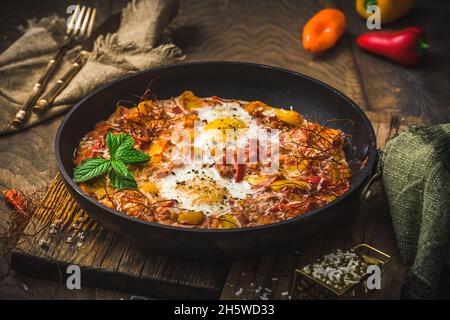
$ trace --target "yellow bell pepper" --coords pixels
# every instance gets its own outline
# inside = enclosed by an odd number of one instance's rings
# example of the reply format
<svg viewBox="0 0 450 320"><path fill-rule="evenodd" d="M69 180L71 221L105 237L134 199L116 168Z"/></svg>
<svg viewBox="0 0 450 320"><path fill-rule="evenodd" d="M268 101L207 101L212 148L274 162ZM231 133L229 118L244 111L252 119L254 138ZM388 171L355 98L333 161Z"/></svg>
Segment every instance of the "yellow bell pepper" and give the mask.
<svg viewBox="0 0 450 320"><path fill-rule="evenodd" d="M280 181L276 181L271 184L271 189L275 191L277 191L285 187L295 188L306 189L310 186L309 185L308 183L303 181L289 180L278 180Z"/></svg>
<svg viewBox="0 0 450 320"><path fill-rule="evenodd" d="M366 19L373 14L368 12L367 11L367 7L371 5L375 5L379 6L380 10L381 18L381 23L388 23L398 19L404 16L409 12L413 5L414 0L356 0L356 10L360 16Z"/></svg>
<svg viewBox="0 0 450 320"><path fill-rule="evenodd" d="M149 182L144 182L140 184L139 183L139 188L145 192L156 194L160 191L159 190L156 184L153 182L147 181Z"/></svg>
<svg viewBox="0 0 450 320"><path fill-rule="evenodd" d="M272 107L260 101L252 101L244 106L245 110L251 114L257 111L262 111L271 110L272 108Z"/></svg>
<svg viewBox="0 0 450 320"><path fill-rule="evenodd" d="M195 225L200 224L203 220L205 215L201 212L195 211L186 211L180 213L177 220L179 223L186 224Z"/></svg>
<svg viewBox="0 0 450 320"><path fill-rule="evenodd" d="M228 213L221 216L220 219L223 228L234 228L238 227L238 225L235 219L231 214Z"/></svg>
<svg viewBox="0 0 450 320"><path fill-rule="evenodd" d="M156 141L152 143L148 152L148 154L151 158L151 162L154 163L159 163L162 159L162 155L169 142L168 140L161 139L157 139Z"/></svg>
<svg viewBox="0 0 450 320"><path fill-rule="evenodd" d="M185 91L181 94L180 99L184 106L187 110L190 110L201 107L203 104L203 103L202 99L196 96L195 95L192 91Z"/></svg>
<svg viewBox="0 0 450 320"><path fill-rule="evenodd" d="M286 123L294 126L298 126L302 124L304 119L303 120L303 116L298 113L298 112L290 110L279 109L275 109L275 114L278 119Z"/></svg>

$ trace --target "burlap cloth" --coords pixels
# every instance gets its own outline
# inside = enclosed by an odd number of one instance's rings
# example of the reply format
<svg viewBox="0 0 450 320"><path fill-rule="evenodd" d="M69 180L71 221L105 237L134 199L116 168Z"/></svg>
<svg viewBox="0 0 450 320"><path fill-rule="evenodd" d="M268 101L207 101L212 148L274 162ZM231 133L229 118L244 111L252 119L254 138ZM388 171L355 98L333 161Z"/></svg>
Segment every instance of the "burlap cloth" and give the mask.
<svg viewBox="0 0 450 320"><path fill-rule="evenodd" d="M448 266L450 247L449 243L450 229L450 123L432 126L416 125L389 141L381 154L378 171L382 174L382 181L402 259L408 270L403 291L403 297L413 299L428 299L437 297L438 288L444 272L448 272Z"/></svg>
<svg viewBox="0 0 450 320"><path fill-rule="evenodd" d="M31 21L21 37L10 47L0 55L0 134L9 133L28 128L66 111L75 103L98 87L111 81L133 72L152 67L171 63L182 57L181 50L171 43L159 44L162 33L178 10L178 0L139 0L130 2L122 12L120 25L117 33L98 36L96 40L87 62L76 76L57 98L49 110L40 116L33 114L22 127L16 128L10 124L19 108L23 104L35 83L61 43L65 32L65 19L54 16ZM79 46L67 52L64 62L51 79L49 85L65 72L80 49Z"/></svg>

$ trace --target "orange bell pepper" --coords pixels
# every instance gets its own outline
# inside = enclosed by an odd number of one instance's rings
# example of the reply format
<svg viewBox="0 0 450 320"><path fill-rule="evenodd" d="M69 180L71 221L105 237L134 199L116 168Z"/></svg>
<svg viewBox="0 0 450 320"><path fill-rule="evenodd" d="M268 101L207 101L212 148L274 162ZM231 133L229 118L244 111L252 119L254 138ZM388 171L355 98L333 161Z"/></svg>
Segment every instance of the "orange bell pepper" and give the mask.
<svg viewBox="0 0 450 320"><path fill-rule="evenodd" d="M330 9L324 9L320 11L307 22L303 29L303 47L308 51L312 53L320 53L333 47L340 38L344 32L346 27L346 17L340 10L328 8Z"/></svg>

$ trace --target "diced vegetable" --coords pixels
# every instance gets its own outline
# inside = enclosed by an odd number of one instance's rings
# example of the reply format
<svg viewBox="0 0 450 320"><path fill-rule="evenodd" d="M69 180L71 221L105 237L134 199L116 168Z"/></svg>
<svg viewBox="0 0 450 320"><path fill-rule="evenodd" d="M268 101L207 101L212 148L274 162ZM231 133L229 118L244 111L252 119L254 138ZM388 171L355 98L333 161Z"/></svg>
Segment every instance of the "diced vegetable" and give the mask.
<svg viewBox="0 0 450 320"><path fill-rule="evenodd" d="M301 125L303 122L303 116L298 113L298 112L290 110L279 109L275 109L275 114L279 120L280 120L288 124L295 126Z"/></svg>
<svg viewBox="0 0 450 320"><path fill-rule="evenodd" d="M307 178L306 177L306 181L312 184L319 184L321 180L322 179L318 176L311 176Z"/></svg>
<svg viewBox="0 0 450 320"><path fill-rule="evenodd" d="M283 173L285 176L294 175L300 173L306 169L309 165L309 160L303 159L305 160L300 161L297 165L290 165L286 167L283 169Z"/></svg>
<svg viewBox="0 0 450 320"><path fill-rule="evenodd" d="M139 185L139 187L142 191L155 194L158 193L159 190L157 186L154 182L152 182L148 181L150 182L145 182Z"/></svg>
<svg viewBox="0 0 450 320"><path fill-rule="evenodd" d="M266 180L266 177L262 175L251 175L247 176L246 180L250 185L254 185L255 186L263 184Z"/></svg>
<svg viewBox="0 0 450 320"><path fill-rule="evenodd" d="M163 139L159 139L152 143L152 144L148 152L151 158L151 160L153 163L157 163L161 161L161 157L164 151L164 150L168 143L168 140Z"/></svg>
<svg viewBox="0 0 450 320"><path fill-rule="evenodd" d="M239 164L239 163L235 165L235 174L234 179L235 177L235 182L241 182L243 180L245 168L245 164Z"/></svg>
<svg viewBox="0 0 450 320"><path fill-rule="evenodd" d="M180 100L183 104L185 109L190 110L201 107L203 105L203 101L198 97L191 91L184 91L180 97Z"/></svg>
<svg viewBox="0 0 450 320"><path fill-rule="evenodd" d="M204 218L204 214L202 212L196 211L186 211L180 213L177 220L179 223L186 224L196 225L201 223L202 222Z"/></svg>
<svg viewBox="0 0 450 320"><path fill-rule="evenodd" d="M274 109L270 106L260 101L253 101L245 105L245 110L251 114L255 112L262 112L267 110L271 110Z"/></svg>
<svg viewBox="0 0 450 320"><path fill-rule="evenodd" d="M223 228L234 228L238 227L238 225L236 221L232 215L228 213L223 215L220 218L221 223Z"/></svg>
<svg viewBox="0 0 450 320"><path fill-rule="evenodd" d="M283 188L287 187L292 188L297 188L306 189L310 186L309 185L308 183L303 181L289 180L280 180L272 183L271 186L272 190L277 191L282 189Z"/></svg>

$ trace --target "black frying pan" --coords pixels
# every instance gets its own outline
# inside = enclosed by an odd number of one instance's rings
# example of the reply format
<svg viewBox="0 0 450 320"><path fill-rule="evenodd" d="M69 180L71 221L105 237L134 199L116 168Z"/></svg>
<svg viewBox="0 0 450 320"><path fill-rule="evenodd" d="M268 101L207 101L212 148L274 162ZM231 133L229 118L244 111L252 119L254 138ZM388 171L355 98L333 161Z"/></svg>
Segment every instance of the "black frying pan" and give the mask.
<svg viewBox="0 0 450 320"><path fill-rule="evenodd" d="M236 62L196 62L168 66L143 71L113 82L97 90L76 104L66 116L57 133L56 140L56 156L57 164L67 187L80 206L104 227L130 240L138 242L156 251L178 256L201 258L239 258L255 254L266 253L271 249L288 245L317 230L349 211L349 206L357 196L357 192L368 176L374 165L376 154L376 145L375 134L370 122L362 110L353 102L340 92L321 82L301 74L269 66ZM163 99L178 95L185 90L191 90L200 97L217 96L245 100L260 100L270 105L285 108L291 106L307 118L341 129L352 135L352 141L346 145L346 158L353 164L352 188L345 194L329 204L293 219L273 224L248 228L215 230L187 229L146 222L130 217L100 204L85 194L81 190L72 180L74 151L80 140L98 121L106 119L115 109L118 100L129 99L141 95L150 83L153 94ZM360 163L367 156L367 164L361 168Z"/></svg>

